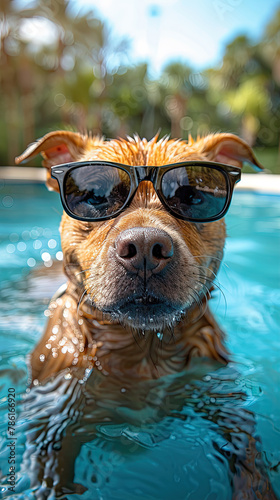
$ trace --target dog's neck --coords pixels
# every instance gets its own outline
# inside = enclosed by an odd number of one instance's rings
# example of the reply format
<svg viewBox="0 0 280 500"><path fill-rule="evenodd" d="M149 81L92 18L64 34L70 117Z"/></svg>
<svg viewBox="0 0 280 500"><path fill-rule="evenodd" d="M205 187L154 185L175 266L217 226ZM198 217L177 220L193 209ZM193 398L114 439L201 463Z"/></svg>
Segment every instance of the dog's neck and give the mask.
<svg viewBox="0 0 280 500"><path fill-rule="evenodd" d="M82 367L88 370L96 369L105 375L112 375L117 378L136 379L145 379L158 378L165 375L177 373L187 367L191 359L196 356L209 357L221 362L226 362L228 357L223 342L224 336L214 319L205 301L201 310L197 308L189 312L184 318L173 330L167 329L160 332L147 331L135 333L107 317L93 307L85 300L79 300L82 294L78 288L69 282L65 293L51 302L49 309L50 318L48 327L43 337L31 355L32 378L40 381L63 369L69 370Z"/></svg>
<svg viewBox="0 0 280 500"><path fill-rule="evenodd" d="M133 331L112 320L109 315L104 315L85 300L80 305L78 309L78 316L83 322L85 333L85 348L93 341L96 347L95 360L105 373L113 373L119 376L135 376L143 378L154 378L171 373L178 372L185 368L192 357L197 356L207 356L209 352L209 344L213 346L213 358L224 361L226 356L223 346L219 345L219 340L216 334L218 326L210 313L206 299L200 308L196 307L187 313L183 320L173 328L166 328L161 331ZM76 303L78 303L77 288L70 283L68 287L68 293L72 295Z"/></svg>

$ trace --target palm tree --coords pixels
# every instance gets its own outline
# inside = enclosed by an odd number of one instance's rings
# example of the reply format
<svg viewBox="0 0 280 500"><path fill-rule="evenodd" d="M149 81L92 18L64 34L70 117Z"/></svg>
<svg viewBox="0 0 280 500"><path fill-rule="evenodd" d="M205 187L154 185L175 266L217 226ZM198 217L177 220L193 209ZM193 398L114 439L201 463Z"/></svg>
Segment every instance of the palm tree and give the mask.
<svg viewBox="0 0 280 500"><path fill-rule="evenodd" d="M92 115L95 119L90 118L90 125L95 133L102 133L103 121L102 110L106 101L107 90L109 83L109 74L112 68L109 67L109 60L114 59L113 64L118 65L119 61L126 53L128 49L128 42L124 39L117 41L113 39L108 26L96 18L92 10L82 15L74 15L70 0L39 0L36 9L36 13L48 19L57 26L57 44L54 48L46 47L41 51L42 62L47 51L53 50L53 69L56 73L59 88L63 89L66 99L71 101L75 109L76 116L75 120L78 128L84 131L89 124L87 118L89 109L93 108ZM67 67L67 59L73 65L70 72ZM79 95L78 91L80 84L83 89Z"/></svg>

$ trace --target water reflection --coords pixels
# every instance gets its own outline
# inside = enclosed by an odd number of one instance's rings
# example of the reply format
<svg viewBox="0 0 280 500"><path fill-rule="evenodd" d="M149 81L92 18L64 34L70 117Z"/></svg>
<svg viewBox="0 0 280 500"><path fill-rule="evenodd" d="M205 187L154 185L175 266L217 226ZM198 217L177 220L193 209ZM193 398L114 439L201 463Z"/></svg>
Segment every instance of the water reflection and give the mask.
<svg viewBox="0 0 280 500"><path fill-rule="evenodd" d="M45 385L34 387L18 407L17 446L17 493L11 493L12 500L53 498L52 493L56 489L58 497L79 500L115 500L154 499L225 500L232 498L232 488L235 487L235 498L254 498L250 488L259 489L261 498L274 499L272 492L263 493L268 486L265 469L269 471L275 487L279 493L279 294L278 283L279 265L277 233L267 234L267 223L278 222L280 213L277 198L237 195L227 219L231 236L228 240L225 261L219 276L225 290L227 306L226 314L223 300L214 299L212 307L220 322L227 331L230 349L243 364L238 366L239 374L231 367L221 368L202 360L189 371L181 375L135 385L128 381L112 380L95 371L84 385L79 382L86 374L78 371L62 373ZM48 243L52 238L58 240L59 215L52 210L55 201L47 202L54 193L47 193L44 202L43 187L38 185L38 212L34 213L33 201L26 219L21 210L34 195L19 188L11 216L2 220L2 290L0 294L1 388L0 429L4 437L1 448L2 487L6 484L8 450L5 438L7 427L7 405L5 398L8 387L14 386L19 394L25 394L28 375L25 357L32 349L43 331L44 313L50 298L60 284L58 269L42 267L47 273L41 273L36 266L27 278L26 262L31 258L42 263L41 252L48 252L54 261L58 247L52 249ZM24 252L16 249L21 240L28 246ZM256 430L262 437L264 453L256 436ZM2 498L7 497L8 491L1 491ZM45 234L42 226L52 228ZM257 430L254 415L249 408L256 412ZM31 233L28 240L24 228Z"/></svg>
<svg viewBox="0 0 280 500"><path fill-rule="evenodd" d="M17 493L25 492L27 498L69 498L100 498L108 499L155 498L225 499L240 498L238 491L250 495L252 491L258 491L262 498L272 499L276 498L270 488L255 432L254 414L245 408L251 391L244 392L244 381L232 367L221 368L200 360L193 363L191 370L182 374L144 382L135 382L107 377L96 370L90 374L78 369L62 372L43 385L32 388L23 399L17 433L21 438L26 435L26 442L22 449L22 462L16 489Z"/></svg>

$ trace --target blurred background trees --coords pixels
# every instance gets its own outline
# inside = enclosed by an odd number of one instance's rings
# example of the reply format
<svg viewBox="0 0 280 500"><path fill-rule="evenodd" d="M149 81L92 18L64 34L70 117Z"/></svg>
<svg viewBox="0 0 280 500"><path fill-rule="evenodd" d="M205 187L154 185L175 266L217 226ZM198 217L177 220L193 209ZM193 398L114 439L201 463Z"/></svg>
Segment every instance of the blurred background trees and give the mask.
<svg viewBox="0 0 280 500"><path fill-rule="evenodd" d="M187 65L174 61L165 67L157 79L150 77L148 64L128 65L129 43L126 39L117 40L113 38L109 27L97 18L92 10L84 14L73 14L70 0L34 0L29 8L18 10L13 0L0 0L0 165L13 164L15 156L24 149L26 145L50 130L65 128L113 137L136 133L149 139L160 130L162 135L187 138L190 132L194 137L210 132L225 131L237 133L257 149L260 160L272 171L279 172L280 90L280 11L272 18L259 42L254 44L245 36L236 37L225 49L223 59L218 67L198 72Z"/></svg>

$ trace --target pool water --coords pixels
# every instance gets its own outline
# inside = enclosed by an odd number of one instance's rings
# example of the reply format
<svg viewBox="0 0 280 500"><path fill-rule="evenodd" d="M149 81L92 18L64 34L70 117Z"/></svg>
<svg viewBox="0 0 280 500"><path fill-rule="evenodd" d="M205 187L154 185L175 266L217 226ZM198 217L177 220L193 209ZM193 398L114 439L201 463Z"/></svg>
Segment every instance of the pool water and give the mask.
<svg viewBox="0 0 280 500"><path fill-rule="evenodd" d="M64 278L51 263L62 258L59 237L59 224L62 211L58 194L47 191L42 184L20 184L4 182L0 187L1 230L0 251L1 281L0 304L0 344L1 348L0 389L1 396L0 429L3 437L0 467L3 473L1 498L54 498L52 486L60 480L56 476L51 479L51 470L56 470L55 460L59 460L60 436L64 435L63 477L58 498L114 500L152 499L225 500L232 498L232 485L241 484L239 476L231 471L231 457L238 459L239 442L256 443L256 461L269 477L276 495L280 498L280 267L279 261L280 199L276 196L235 193L227 219L228 236L224 260L217 279L218 288L211 303L214 313L228 336L227 344L233 358L228 367L222 367L206 360L195 362L187 373L127 387L119 386L116 381L106 381L108 387L102 388L102 375L98 374L90 389L63 374L43 388L38 387L25 395L28 384L27 356L39 338L47 320L47 303ZM10 388L15 388L17 398L16 461L17 482L14 491L7 489L8 462L10 451L6 441L8 420L7 394ZM45 458L37 458L36 451L44 442ZM46 470L46 477L38 481L40 467ZM49 443L58 454L48 452Z"/></svg>

